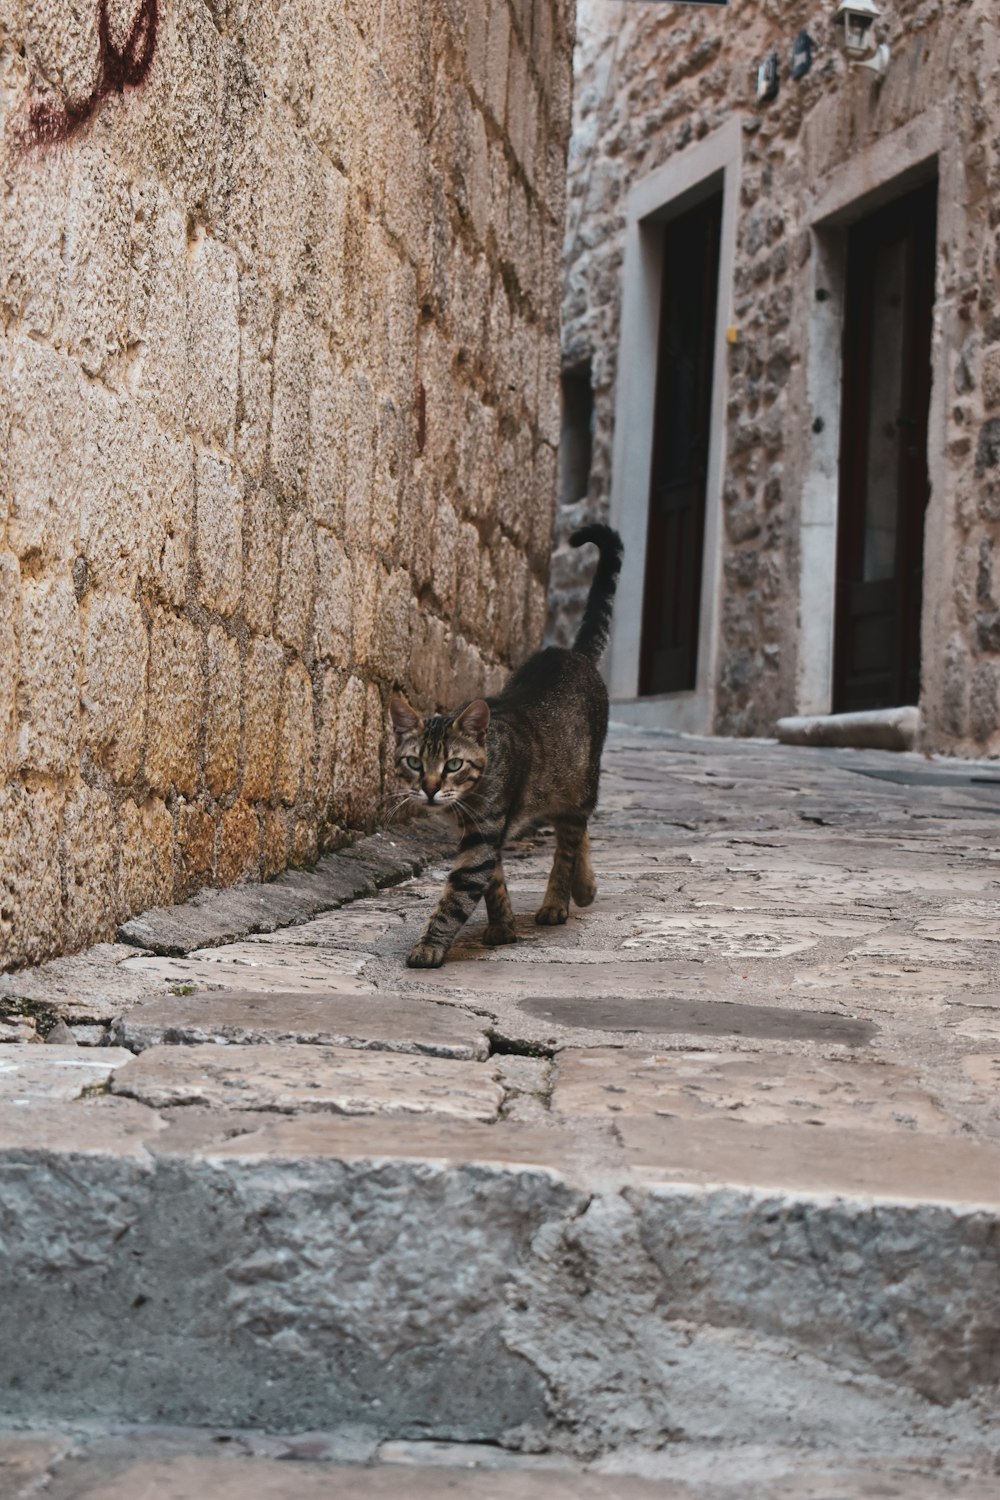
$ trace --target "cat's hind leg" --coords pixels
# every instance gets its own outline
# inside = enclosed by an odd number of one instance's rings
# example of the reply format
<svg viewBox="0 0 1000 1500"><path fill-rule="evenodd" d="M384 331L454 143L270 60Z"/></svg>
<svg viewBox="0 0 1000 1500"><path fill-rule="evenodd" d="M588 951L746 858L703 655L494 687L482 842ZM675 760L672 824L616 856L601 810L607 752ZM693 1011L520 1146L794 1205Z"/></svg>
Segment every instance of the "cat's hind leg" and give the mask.
<svg viewBox="0 0 1000 1500"><path fill-rule="evenodd" d="M577 906L586 907L592 903L596 895L596 880L590 858L588 831L585 826L571 881L571 896Z"/></svg>
<svg viewBox="0 0 1000 1500"><path fill-rule="evenodd" d="M517 938L514 923L514 916L510 901L501 860L498 860L486 888L485 897L488 919L488 925L483 936L483 943L488 946L499 946L516 942Z"/></svg>
<svg viewBox="0 0 1000 1500"><path fill-rule="evenodd" d="M543 902L535 915L535 921L540 925L561 925L567 921L571 894L580 851L587 834L587 818L582 814L562 814L553 819L556 836L556 850Z"/></svg>

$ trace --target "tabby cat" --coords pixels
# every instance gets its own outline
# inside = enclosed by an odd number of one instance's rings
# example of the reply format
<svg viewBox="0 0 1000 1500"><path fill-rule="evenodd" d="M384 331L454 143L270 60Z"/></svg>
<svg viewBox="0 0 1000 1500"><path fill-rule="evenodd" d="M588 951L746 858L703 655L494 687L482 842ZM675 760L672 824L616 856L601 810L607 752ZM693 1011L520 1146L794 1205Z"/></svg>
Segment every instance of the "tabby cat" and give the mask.
<svg viewBox="0 0 1000 1500"><path fill-rule="evenodd" d="M511 677L499 696L467 702L450 714L421 717L400 694L393 697L389 710L396 737L397 772L410 799L454 813L461 835L457 859L435 912L407 959L409 967L437 968L482 895L487 909L486 945L515 942L514 918L502 868L502 848L508 837L542 820L553 822L556 838L555 857L542 904L534 919L541 925L557 925L567 921L570 898L579 906L590 905L597 891L589 854L587 823L597 801L600 761L608 723L608 695L596 666L606 643L623 548L619 535L606 525L589 525L569 537L574 546L595 542L601 554L573 649L549 648L532 655Z"/></svg>

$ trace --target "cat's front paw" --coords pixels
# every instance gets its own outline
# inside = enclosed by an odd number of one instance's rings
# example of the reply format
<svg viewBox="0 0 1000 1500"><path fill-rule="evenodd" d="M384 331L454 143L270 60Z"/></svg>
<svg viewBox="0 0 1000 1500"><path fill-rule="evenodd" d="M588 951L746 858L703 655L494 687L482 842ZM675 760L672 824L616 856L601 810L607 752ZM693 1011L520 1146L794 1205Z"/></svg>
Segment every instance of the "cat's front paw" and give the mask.
<svg viewBox="0 0 1000 1500"><path fill-rule="evenodd" d="M407 957L406 962L407 966L413 968L437 968L442 965L447 951L445 947L422 941L414 946Z"/></svg>
<svg viewBox="0 0 1000 1500"><path fill-rule="evenodd" d="M538 925L562 925L568 921L568 905L544 904L535 914L535 920Z"/></svg>
<svg viewBox="0 0 1000 1500"><path fill-rule="evenodd" d="M513 927L490 924L485 929L482 940L485 946L499 946L517 943L517 934Z"/></svg>

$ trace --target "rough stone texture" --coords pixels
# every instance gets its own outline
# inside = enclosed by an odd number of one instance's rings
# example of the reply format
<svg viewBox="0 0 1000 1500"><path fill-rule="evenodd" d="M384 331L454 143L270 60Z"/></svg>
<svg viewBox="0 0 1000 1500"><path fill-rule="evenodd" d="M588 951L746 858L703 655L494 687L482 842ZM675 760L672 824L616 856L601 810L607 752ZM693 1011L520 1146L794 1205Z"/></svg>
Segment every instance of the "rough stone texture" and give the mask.
<svg viewBox="0 0 1000 1500"><path fill-rule="evenodd" d="M626 198L632 185L685 153L736 116L743 124L734 272L719 309L735 336L727 350L721 501L723 537L716 597L720 637L712 694L715 733L770 734L777 718L816 708L799 698L801 618L817 601L799 596L804 479L835 486L836 477L808 475L810 436L830 417L809 387L815 266L823 248L807 217L811 192L849 167L856 171L858 198L869 189L866 152L939 119L946 144L958 146L956 166L942 175L930 443L932 490L925 572L921 705L926 748L965 755L1000 752L993 680L1000 645L995 584L977 601L981 548L995 549L1000 525L1000 266L994 207L1000 188L1000 59L992 0L943 5L930 0L894 0L878 23L893 57L883 83L847 66L836 45L829 0L741 0L724 8L580 0L568 201L562 356L567 373L589 368L594 402L593 459L586 491L563 495L552 576L553 637L565 642L574 630L588 562L565 543L580 521L606 518L610 496ZM756 104L757 67L773 50L779 58L781 87L772 105ZM804 29L815 42L813 70L798 83L790 78L791 45Z"/></svg>
<svg viewBox="0 0 1000 1500"><path fill-rule="evenodd" d="M186 1047L154 1044L112 1082L112 1091L156 1108L196 1105L245 1111L324 1112L345 1115L395 1115L432 1114L461 1120L494 1121L504 1097L496 1078L496 1066L425 1057L410 1059L377 1051L300 1043L293 1045L270 1042ZM6 1091L4 1075L0 1072L0 1099Z"/></svg>
<svg viewBox="0 0 1000 1500"><path fill-rule="evenodd" d="M952 1454L946 1462L903 1456L866 1458L855 1451L805 1453L774 1446L669 1444L655 1457L632 1452L586 1465L556 1453L517 1453L478 1443L416 1440L379 1441L374 1429L355 1426L330 1431L280 1435L266 1432L149 1428L71 1437L45 1433L0 1433L0 1475L8 1485L11 1500L26 1500L42 1486L52 1500L131 1500L139 1492L149 1500L201 1500L207 1492L226 1500L394 1500L403 1492L414 1500L437 1500L456 1494L471 1500L744 1500L748 1492L779 1500L859 1500L876 1495L886 1500L991 1500L996 1486L984 1465L978 1473Z"/></svg>
<svg viewBox="0 0 1000 1500"><path fill-rule="evenodd" d="M374 826L382 795L387 695L394 683L442 703L488 687L525 647L524 611L547 575L482 435L502 431L517 445L529 505L548 516L553 499L551 428L568 126L564 97L575 24L570 0L441 0L244 7L240 14L206 0L159 8L148 72L124 11L112 4L111 41L136 71L123 91L100 43L97 6L5 5L0 22L0 771L0 971L105 937L111 922L210 885L270 876ZM455 598L452 538L459 526L474 527L475 573L509 553L516 563L486 614ZM415 537L437 551L433 577L414 559ZM439 647L431 656L410 629L416 612Z"/></svg>
<svg viewBox="0 0 1000 1500"><path fill-rule="evenodd" d="M402 960L440 892L441 868L381 891L413 858L378 837L264 887L210 894L145 921L168 950L185 920L214 924L216 946L176 959L113 944L0 978L0 1014L13 1033L0 1054L16 1102L0 1100L0 1272L19 1293L0 1304L8 1421L94 1426L125 1421L194 1423L210 1432L159 1460L124 1448L56 1466L48 1491L58 1497L140 1482L167 1496L206 1482L194 1459L251 1459L265 1439L242 1431L215 1445L210 1424L301 1433L274 1440L295 1490L297 1459L418 1466L392 1475L395 1493L420 1493L419 1465L498 1464L548 1445L573 1469L520 1470L518 1495L565 1473L583 1495L582 1460L609 1479L627 1472L713 1500L747 1496L980 1495L996 1478L1000 1184L1000 947L995 919L997 776L920 756L713 741L613 730L592 837L598 900L557 930L534 925L551 851L547 840L518 842L505 860L520 941L499 951L482 947L477 921L437 972L407 971ZM346 870L368 891L354 906L324 911ZM132 1050L72 1048L63 1030L79 1041L112 1040Z"/></svg>
<svg viewBox="0 0 1000 1500"><path fill-rule="evenodd" d="M348 994L303 995L284 992L273 997L239 991L226 994L207 992L141 1002L120 1019L114 1029L115 1041L137 1053L157 1044L296 1042L482 1060L490 1053L483 1025L456 1007L422 1003L388 995Z"/></svg>

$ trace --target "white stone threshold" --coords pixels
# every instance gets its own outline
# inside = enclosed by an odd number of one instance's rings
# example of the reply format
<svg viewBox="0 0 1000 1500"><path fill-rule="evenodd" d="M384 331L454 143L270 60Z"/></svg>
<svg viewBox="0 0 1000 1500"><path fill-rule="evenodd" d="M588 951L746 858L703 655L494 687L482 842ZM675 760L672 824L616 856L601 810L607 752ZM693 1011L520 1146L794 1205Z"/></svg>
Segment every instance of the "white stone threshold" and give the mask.
<svg viewBox="0 0 1000 1500"><path fill-rule="evenodd" d="M903 706L889 709L805 717L789 717L778 720L775 726L775 733L779 741L786 744L908 751L918 747L922 723L920 711L916 706Z"/></svg>

